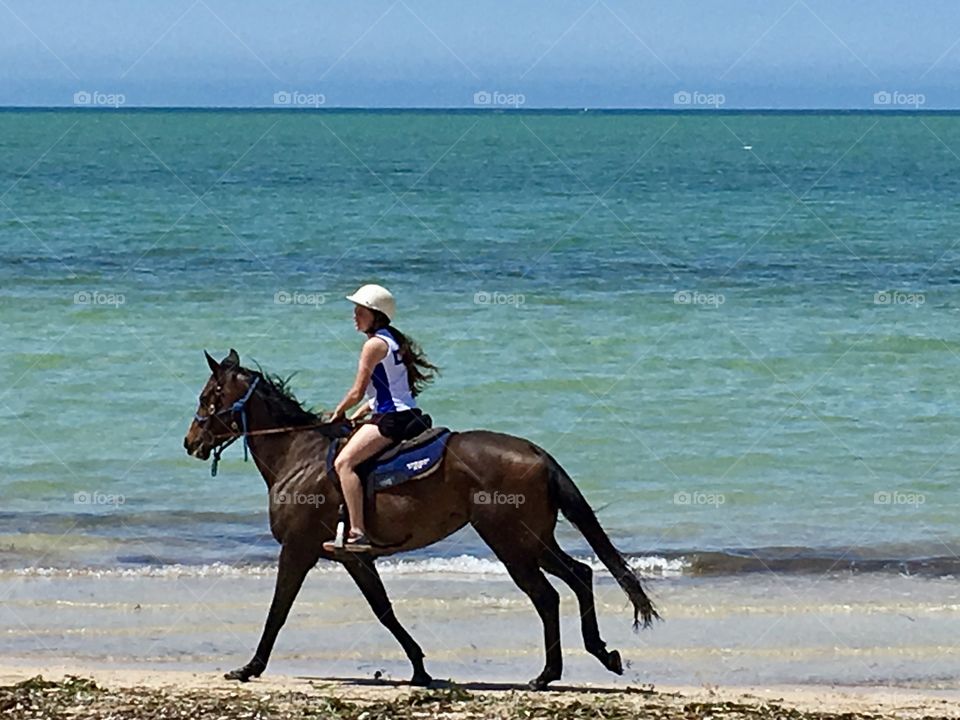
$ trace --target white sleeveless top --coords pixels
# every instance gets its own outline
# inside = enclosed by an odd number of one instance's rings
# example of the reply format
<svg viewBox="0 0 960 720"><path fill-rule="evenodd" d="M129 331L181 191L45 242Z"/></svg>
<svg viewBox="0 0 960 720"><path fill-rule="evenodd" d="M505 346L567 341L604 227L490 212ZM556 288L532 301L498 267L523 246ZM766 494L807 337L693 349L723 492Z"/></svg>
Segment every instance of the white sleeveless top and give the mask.
<svg viewBox="0 0 960 720"><path fill-rule="evenodd" d="M410 390L407 369L399 355L399 345L387 328L382 328L375 333L375 337L381 338L388 344L388 352L384 359L374 367L373 373L365 391L366 397L370 398L369 404L374 413L385 413L411 409L417 406Z"/></svg>

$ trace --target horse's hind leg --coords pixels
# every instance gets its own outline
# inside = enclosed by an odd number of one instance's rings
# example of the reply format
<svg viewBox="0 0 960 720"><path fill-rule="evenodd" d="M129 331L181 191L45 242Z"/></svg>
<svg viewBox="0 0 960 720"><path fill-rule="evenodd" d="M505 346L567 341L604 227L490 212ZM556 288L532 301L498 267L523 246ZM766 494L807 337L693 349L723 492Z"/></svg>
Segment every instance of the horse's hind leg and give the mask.
<svg viewBox="0 0 960 720"><path fill-rule="evenodd" d="M559 578L571 588L577 597L580 611L582 635L586 650L597 658L609 670L619 675L623 674L622 660L618 651L607 651L605 643L600 636L596 613L592 581L592 571L589 566L576 560L563 551L554 540L540 558L540 566L547 572Z"/></svg>
<svg viewBox="0 0 960 720"><path fill-rule="evenodd" d="M550 682L560 679L562 672L562 652L560 642L559 595L534 562L510 563L505 562L508 572L516 584L530 597L543 623L546 660L544 668L538 676L529 682L530 689L544 690Z"/></svg>
<svg viewBox="0 0 960 720"><path fill-rule="evenodd" d="M433 679L425 670L423 662L423 652L419 645L409 634L397 619L372 557L364 554L348 555L343 564L359 588L380 622L393 634L403 648L413 666L414 672L411 685L428 686Z"/></svg>
<svg viewBox="0 0 960 720"><path fill-rule="evenodd" d="M560 642L559 595L538 566L536 555L519 543L517 534L492 532L488 533L476 527L481 536L505 566L509 574L518 587L526 593L533 603L543 623L546 652L546 660L544 668L540 675L529 682L529 688L536 690L545 689L549 683L560 678L562 673L562 652ZM535 544L541 545L538 539Z"/></svg>

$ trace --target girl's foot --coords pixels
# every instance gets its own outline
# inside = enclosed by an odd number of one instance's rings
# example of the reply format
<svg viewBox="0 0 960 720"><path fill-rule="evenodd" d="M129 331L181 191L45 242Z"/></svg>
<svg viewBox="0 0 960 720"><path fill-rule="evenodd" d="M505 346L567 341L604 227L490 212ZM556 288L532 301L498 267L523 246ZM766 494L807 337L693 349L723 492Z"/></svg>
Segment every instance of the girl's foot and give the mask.
<svg viewBox="0 0 960 720"><path fill-rule="evenodd" d="M328 552L334 553L346 550L350 552L367 552L372 549L372 545L364 533L351 530L347 538L339 547L334 539L323 543L323 548Z"/></svg>
<svg viewBox="0 0 960 720"><path fill-rule="evenodd" d="M368 552L372 550L372 546L365 533L351 530L344 544L344 548L349 552Z"/></svg>

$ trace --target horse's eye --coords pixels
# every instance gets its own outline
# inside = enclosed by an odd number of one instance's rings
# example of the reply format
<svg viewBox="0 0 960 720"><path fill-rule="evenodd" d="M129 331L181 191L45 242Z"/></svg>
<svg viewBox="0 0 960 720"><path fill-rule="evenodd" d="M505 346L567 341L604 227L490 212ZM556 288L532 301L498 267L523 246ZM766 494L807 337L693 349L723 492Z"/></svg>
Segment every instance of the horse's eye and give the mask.
<svg viewBox="0 0 960 720"><path fill-rule="evenodd" d="M208 408L209 411L212 415L215 411L215 405L211 403Z"/></svg>
<svg viewBox="0 0 960 720"><path fill-rule="evenodd" d="M218 385L217 385L215 389L218 394L222 391L222 386Z"/></svg>

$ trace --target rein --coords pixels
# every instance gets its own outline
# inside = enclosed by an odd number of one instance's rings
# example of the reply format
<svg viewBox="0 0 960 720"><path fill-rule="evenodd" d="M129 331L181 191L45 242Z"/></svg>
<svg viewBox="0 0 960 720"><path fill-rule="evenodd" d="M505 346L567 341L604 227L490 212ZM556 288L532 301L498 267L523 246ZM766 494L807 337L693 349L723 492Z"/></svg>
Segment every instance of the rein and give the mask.
<svg viewBox="0 0 960 720"><path fill-rule="evenodd" d="M243 397L234 402L229 408L225 408L210 415L202 416L197 412L193 418L202 425L213 417L220 417L228 413L232 414L240 412L242 430L241 434L230 438L214 448L212 456L211 476L216 478L219 461L224 450L239 439L243 438L244 462L248 462L248 437L292 432L330 427L330 422L325 422L248 431L247 410L246 405L252 396L262 376L256 374ZM348 423L344 423L336 434L330 437L344 437L349 433L350 427ZM240 430L235 420L229 426L236 431Z"/></svg>
<svg viewBox="0 0 960 720"><path fill-rule="evenodd" d="M287 426L276 428L272 428L249 431L246 435L253 436L276 434L290 432L301 430L316 429L323 427L327 427L332 423L326 422L303 425Z"/></svg>

